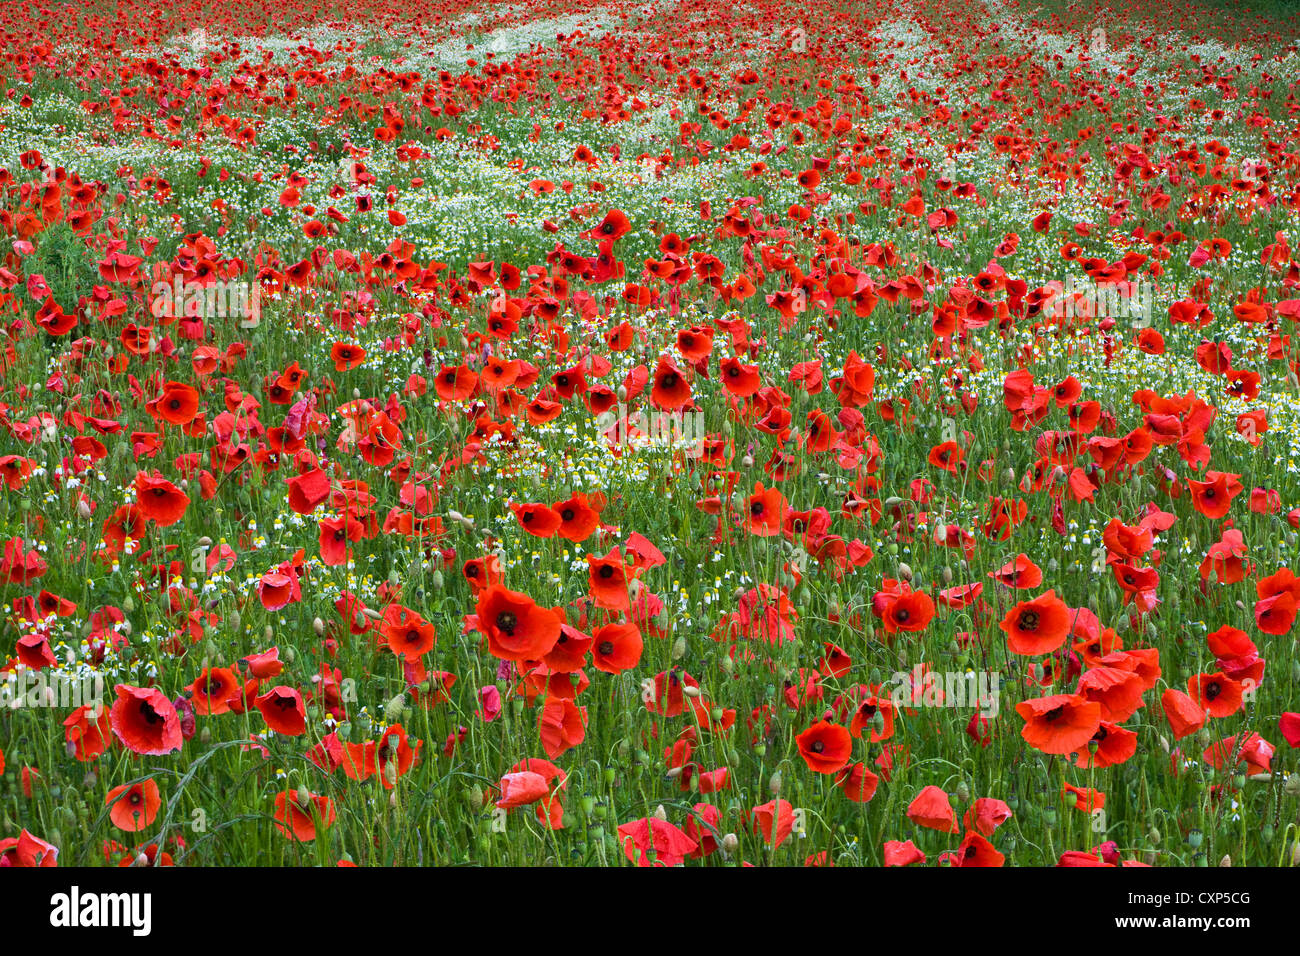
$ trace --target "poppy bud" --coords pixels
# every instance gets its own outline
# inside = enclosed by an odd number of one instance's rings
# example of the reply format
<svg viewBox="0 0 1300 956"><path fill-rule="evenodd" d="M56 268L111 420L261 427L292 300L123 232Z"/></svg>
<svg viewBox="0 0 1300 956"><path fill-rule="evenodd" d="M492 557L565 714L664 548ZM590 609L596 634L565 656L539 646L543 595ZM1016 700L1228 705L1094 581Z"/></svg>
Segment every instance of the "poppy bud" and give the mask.
<svg viewBox="0 0 1300 956"><path fill-rule="evenodd" d="M657 820L666 822L667 818L667 814L665 809L661 803L656 808L653 815Z"/></svg>
<svg viewBox="0 0 1300 956"><path fill-rule="evenodd" d="M1284 786L1285 791L1292 796L1300 795L1300 774L1292 773L1286 779Z"/></svg>
<svg viewBox="0 0 1300 956"><path fill-rule="evenodd" d="M754 458L750 455L747 454L741 458L741 463L742 467L751 468L754 466ZM23 504L29 508L30 504L24 499Z"/></svg>
<svg viewBox="0 0 1300 956"><path fill-rule="evenodd" d="M271 642L274 637L274 630L272 625L268 624L264 627L263 636L265 642Z"/></svg>
<svg viewBox="0 0 1300 956"><path fill-rule="evenodd" d="M770 793L774 796L779 795L781 791L783 782L781 773L779 771L773 773L769 780L768 787Z"/></svg>
<svg viewBox="0 0 1300 956"><path fill-rule="evenodd" d="M132 865L135 867L145 867L149 865L148 857L145 853L141 852L135 858Z"/></svg>
<svg viewBox="0 0 1300 956"><path fill-rule="evenodd" d="M912 570L908 564L900 562L898 566L898 574L900 579L904 581L911 581L913 576Z"/></svg>
<svg viewBox="0 0 1300 956"><path fill-rule="evenodd" d="M672 660L679 660L686 655L687 649L687 642L685 637L678 637L675 641L672 648ZM698 688L692 687L685 687L684 692L691 696L699 696Z"/></svg>
<svg viewBox="0 0 1300 956"><path fill-rule="evenodd" d="M286 646L283 650L283 656L286 663L293 664L296 660L296 650L291 646ZM270 637L268 634L267 638L269 641Z"/></svg>
<svg viewBox="0 0 1300 956"><path fill-rule="evenodd" d="M1161 838L1161 834L1159 830L1153 826L1149 831L1147 836L1150 842L1154 845L1159 845Z"/></svg>
<svg viewBox="0 0 1300 956"><path fill-rule="evenodd" d="M1296 866L1300 866L1300 841L1297 841L1292 844L1290 865L1294 867Z"/></svg>
<svg viewBox="0 0 1300 956"><path fill-rule="evenodd" d="M1225 854L1219 863L1219 867L1231 867L1232 864L1230 855Z"/></svg>
<svg viewBox="0 0 1300 956"><path fill-rule="evenodd" d="M322 636L325 632L325 625L323 621L320 617L316 617L313 619L312 626L314 631L318 636Z"/></svg>
<svg viewBox="0 0 1300 956"><path fill-rule="evenodd" d="M941 578L944 584L950 584L954 577L953 571L950 567L946 566L941 571Z"/></svg>
<svg viewBox="0 0 1300 956"><path fill-rule="evenodd" d="M405 715L406 707L405 695L400 694L387 701L384 707L384 712L386 721L391 724L400 723Z"/></svg>
<svg viewBox="0 0 1300 956"><path fill-rule="evenodd" d="M739 840L735 833L728 833L723 836L720 844L722 849L729 854L735 852L739 844Z"/></svg>
<svg viewBox="0 0 1300 956"><path fill-rule="evenodd" d="M228 617L228 622L232 630L237 633L241 631L242 620L240 614L237 610L233 610Z"/></svg>
<svg viewBox="0 0 1300 956"><path fill-rule="evenodd" d="M398 766L396 761L390 760L385 764L383 773L385 781L391 788L395 786L398 776ZM395 799L395 792L393 796Z"/></svg>
<svg viewBox="0 0 1300 956"><path fill-rule="evenodd" d="M441 570L435 569L430 576L430 585L433 590L441 590L444 585L444 579Z"/></svg>
<svg viewBox="0 0 1300 956"><path fill-rule="evenodd" d="M968 803L971 798L970 790L965 781L961 781L957 787L954 795L957 801L957 805Z"/></svg>
<svg viewBox="0 0 1300 956"><path fill-rule="evenodd" d="M124 611L129 613L135 611L135 603L133 599L129 594L123 600L122 604Z"/></svg>
<svg viewBox="0 0 1300 956"><path fill-rule="evenodd" d="M300 785L296 793L296 801L300 807L307 809L311 804L311 793L305 785Z"/></svg>

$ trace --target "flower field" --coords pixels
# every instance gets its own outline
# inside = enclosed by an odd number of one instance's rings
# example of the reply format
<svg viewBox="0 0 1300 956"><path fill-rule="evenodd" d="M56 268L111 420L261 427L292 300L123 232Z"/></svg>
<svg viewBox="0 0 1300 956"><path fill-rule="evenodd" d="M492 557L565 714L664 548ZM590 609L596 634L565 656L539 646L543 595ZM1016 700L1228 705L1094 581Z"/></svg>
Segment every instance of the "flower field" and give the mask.
<svg viewBox="0 0 1300 956"><path fill-rule="evenodd" d="M1300 33L1284 12L1207 4L1178 17L1150 2L657 0L300 4L237 0L208 11L86 0L0 6L0 741L0 866L1300 866Z"/></svg>

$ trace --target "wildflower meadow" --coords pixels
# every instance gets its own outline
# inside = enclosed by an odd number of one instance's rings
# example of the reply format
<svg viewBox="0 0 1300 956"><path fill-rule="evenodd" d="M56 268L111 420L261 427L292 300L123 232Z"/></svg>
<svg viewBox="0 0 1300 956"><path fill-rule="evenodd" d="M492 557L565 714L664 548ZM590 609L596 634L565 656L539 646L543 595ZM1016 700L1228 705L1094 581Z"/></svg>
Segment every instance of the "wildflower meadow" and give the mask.
<svg viewBox="0 0 1300 956"><path fill-rule="evenodd" d="M558 0L152 5L136 0L0 5L0 867L1293 867L1300 857L1300 19L1293 4L910 0Z"/></svg>

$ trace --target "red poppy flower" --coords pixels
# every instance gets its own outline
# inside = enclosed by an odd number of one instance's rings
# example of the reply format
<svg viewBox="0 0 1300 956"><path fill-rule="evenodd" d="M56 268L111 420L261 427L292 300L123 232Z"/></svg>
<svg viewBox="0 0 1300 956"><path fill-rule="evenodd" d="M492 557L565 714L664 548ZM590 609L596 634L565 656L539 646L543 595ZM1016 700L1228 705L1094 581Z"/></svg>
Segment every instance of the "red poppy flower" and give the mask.
<svg viewBox="0 0 1300 956"><path fill-rule="evenodd" d="M852 753L852 739L848 729L840 725L823 720L814 724L795 738L800 755L812 771L825 774L836 773L847 765Z"/></svg>
<svg viewBox="0 0 1300 956"><path fill-rule="evenodd" d="M156 818L162 803L157 784L150 778L140 783L119 786L109 791L105 800L105 806L110 807L109 816L114 826L126 832L137 832L150 826Z"/></svg>
<svg viewBox="0 0 1300 956"><path fill-rule="evenodd" d="M433 649L436 639L435 626L416 612L393 603L385 612L381 630L390 650L396 655L408 661L416 660Z"/></svg>
<svg viewBox="0 0 1300 956"><path fill-rule="evenodd" d="M909 806L906 812L907 817L918 826L945 832L954 833L959 832L956 815L948 794L938 786L930 785L922 789Z"/></svg>
<svg viewBox="0 0 1300 956"><path fill-rule="evenodd" d="M557 611L540 607L528 595L509 590L500 585L493 585L480 594L476 608L477 628L488 637L490 653L501 659L518 661L543 659L560 637L561 617Z"/></svg>
<svg viewBox="0 0 1300 956"><path fill-rule="evenodd" d="M592 507L586 493L576 493L567 500L555 503L553 509L561 519L558 532L562 537L575 542L585 541L600 525L599 511Z"/></svg>
<svg viewBox="0 0 1300 956"><path fill-rule="evenodd" d="M1101 725L1101 705L1077 695L1062 694L1028 700L1016 705L1016 711L1026 721L1020 735L1033 747L1047 754L1067 754L1075 752L1086 745Z"/></svg>
<svg viewBox="0 0 1300 956"><path fill-rule="evenodd" d="M306 732L306 711L304 702L300 692L293 688L285 686L276 686L255 699L255 703L267 726L273 731L288 736L300 736Z"/></svg>
<svg viewBox="0 0 1300 956"><path fill-rule="evenodd" d="M316 839L318 820L320 826L327 827L334 823L336 814L333 802L329 797L304 791L286 791L277 794L274 802L276 827L283 836L303 842L310 842Z"/></svg>
<svg viewBox="0 0 1300 956"><path fill-rule="evenodd" d="M136 495L136 508L142 517L164 527L170 526L182 520L191 499L171 482L156 473L149 475L139 472L133 482Z"/></svg>
<svg viewBox="0 0 1300 956"><path fill-rule="evenodd" d="M512 502L509 506L521 528L532 535L543 538L549 538L555 535L561 527L563 521L558 512L544 504L536 503L520 504Z"/></svg>
<svg viewBox="0 0 1300 956"><path fill-rule="evenodd" d="M179 717L173 703L160 691L153 688L140 688L118 683L115 688L117 698L110 711L110 724L114 733L123 744L135 754L155 756L173 753L181 748L183 740L182 730Z"/></svg>
<svg viewBox="0 0 1300 956"><path fill-rule="evenodd" d="M651 402L659 409L671 411L683 408L691 401L691 388L680 369L665 357L661 357L653 377L653 384L651 392Z"/></svg>
<svg viewBox="0 0 1300 956"><path fill-rule="evenodd" d="M1007 634L1007 645L1011 652L1024 655L1042 655L1055 651L1068 637L1070 625L1070 614L1067 605L1056 596L1053 589L1030 601L1018 603L1009 611L1000 624L1001 629Z"/></svg>
<svg viewBox="0 0 1300 956"><path fill-rule="evenodd" d="M639 628L633 623L614 623L605 625L593 632L590 645L593 666L605 673L615 674L632 669L639 663L643 648L643 640Z"/></svg>
<svg viewBox="0 0 1300 956"><path fill-rule="evenodd" d="M1195 733L1205 724L1207 716L1204 710L1193 698L1174 688L1164 690L1161 699L1161 705L1175 738L1180 739Z"/></svg>

